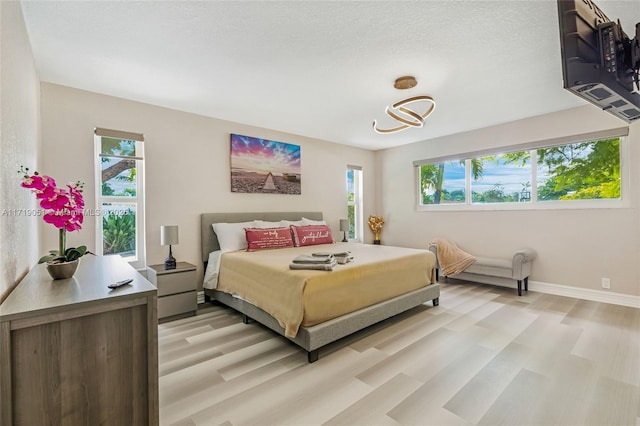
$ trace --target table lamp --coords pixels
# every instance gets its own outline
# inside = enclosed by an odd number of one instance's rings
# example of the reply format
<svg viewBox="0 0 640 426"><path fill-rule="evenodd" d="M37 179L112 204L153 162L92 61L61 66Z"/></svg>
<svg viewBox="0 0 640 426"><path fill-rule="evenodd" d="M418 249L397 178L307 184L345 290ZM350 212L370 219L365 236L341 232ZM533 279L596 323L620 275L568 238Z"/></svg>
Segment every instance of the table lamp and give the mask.
<svg viewBox="0 0 640 426"><path fill-rule="evenodd" d="M176 259L172 255L172 250L171 246L174 244L178 244L179 241L178 236L178 226L173 225L171 226L161 226L161 245L169 245L169 253L168 257L164 260L164 269L176 269Z"/></svg>
<svg viewBox="0 0 640 426"><path fill-rule="evenodd" d="M349 230L349 223L348 219L340 219L340 231L344 232L343 233L343 238L342 242L348 242L347 238L346 237L346 232L350 231Z"/></svg>

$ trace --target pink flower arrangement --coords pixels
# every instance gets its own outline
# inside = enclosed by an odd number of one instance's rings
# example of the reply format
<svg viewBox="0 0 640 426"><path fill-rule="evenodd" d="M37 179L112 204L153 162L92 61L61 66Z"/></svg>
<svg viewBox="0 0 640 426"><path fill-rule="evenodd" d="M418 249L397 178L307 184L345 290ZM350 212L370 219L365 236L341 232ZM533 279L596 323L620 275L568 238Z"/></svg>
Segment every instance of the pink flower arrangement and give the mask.
<svg viewBox="0 0 640 426"><path fill-rule="evenodd" d="M22 187L32 189L36 196L40 201L40 207L46 211L43 217L44 221L53 225L57 228L72 231L80 230L83 222L83 210L85 204L82 195L82 190L83 184L79 182L72 184L67 184L67 189L58 188L54 179L49 176L44 175L40 175L35 171L33 175L29 175L29 168L21 168L20 172L24 173Z"/></svg>
<svg viewBox="0 0 640 426"><path fill-rule="evenodd" d="M20 167L19 173L23 174L22 187L31 189L40 203L40 207L44 210L43 221L51 224L60 230L59 243L59 251L50 251L50 254L40 259L39 264L50 260L61 261L75 260L86 253L86 246L75 248L66 249L66 231L74 231L82 229L84 202L82 192L83 184L79 181L75 183L66 185L66 189L58 187L54 179L49 176L40 175L37 171L30 175L29 168Z"/></svg>

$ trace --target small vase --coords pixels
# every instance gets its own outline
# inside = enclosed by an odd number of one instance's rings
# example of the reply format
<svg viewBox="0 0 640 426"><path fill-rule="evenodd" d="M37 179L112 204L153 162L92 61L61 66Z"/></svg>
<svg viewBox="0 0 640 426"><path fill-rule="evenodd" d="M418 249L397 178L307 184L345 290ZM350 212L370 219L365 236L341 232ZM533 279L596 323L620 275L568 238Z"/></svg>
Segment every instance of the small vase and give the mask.
<svg viewBox="0 0 640 426"><path fill-rule="evenodd" d="M60 279L67 279L72 277L75 273L79 263L80 258L73 261L59 263L47 262L47 270L52 278L55 280Z"/></svg>

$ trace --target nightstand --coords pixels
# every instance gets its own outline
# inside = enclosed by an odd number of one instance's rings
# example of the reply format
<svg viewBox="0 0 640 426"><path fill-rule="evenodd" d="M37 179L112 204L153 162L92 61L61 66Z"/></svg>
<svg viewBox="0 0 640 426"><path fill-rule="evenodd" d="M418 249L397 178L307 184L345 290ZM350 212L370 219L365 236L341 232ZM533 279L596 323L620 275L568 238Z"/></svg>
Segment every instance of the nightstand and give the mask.
<svg viewBox="0 0 640 426"><path fill-rule="evenodd" d="M175 269L165 270L163 264L153 265L147 266L147 279L157 287L158 291L158 319L169 318L173 319L179 316L187 316L196 314L197 306L197 277L196 266L186 262L178 262Z"/></svg>

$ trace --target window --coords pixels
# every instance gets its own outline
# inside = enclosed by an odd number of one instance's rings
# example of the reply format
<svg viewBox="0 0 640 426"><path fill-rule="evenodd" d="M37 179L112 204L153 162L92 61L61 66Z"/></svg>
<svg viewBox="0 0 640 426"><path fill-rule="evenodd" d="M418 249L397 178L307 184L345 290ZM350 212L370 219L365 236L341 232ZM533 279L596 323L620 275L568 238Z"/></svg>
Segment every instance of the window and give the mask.
<svg viewBox="0 0 640 426"><path fill-rule="evenodd" d="M466 192L465 175L465 160L440 163L422 166L420 171L421 181L421 192L422 204L448 204L465 203Z"/></svg>
<svg viewBox="0 0 640 426"><path fill-rule="evenodd" d="M145 267L144 212L144 158L143 135L132 133L96 128L94 139L96 182L96 204L100 214L96 221L96 249L98 255L120 255L138 269Z"/></svg>
<svg viewBox="0 0 640 426"><path fill-rule="evenodd" d="M347 166L346 182L347 190L347 212L349 224L349 230L347 234L347 239L362 242L363 228L362 176L362 169L358 166Z"/></svg>
<svg viewBox="0 0 640 426"><path fill-rule="evenodd" d="M473 205L508 205L512 208L540 208L551 207L564 208L574 206L587 207L604 206L602 200L614 200L619 202L622 198L623 179L621 179L622 137L609 137L573 143L566 143L504 153L488 153L463 159L450 159L431 162L425 161L414 162L419 168L419 201L421 206L436 205L457 205L462 208Z"/></svg>
<svg viewBox="0 0 640 426"><path fill-rule="evenodd" d="M471 181L472 199L474 203L531 202L531 164L530 159L531 155L529 151L520 151L511 153L480 157L469 160Z"/></svg>
<svg viewBox="0 0 640 426"><path fill-rule="evenodd" d="M585 142L542 149L537 150L537 185L538 201L559 201L585 199L619 199L621 195L620 164L620 138Z"/></svg>

